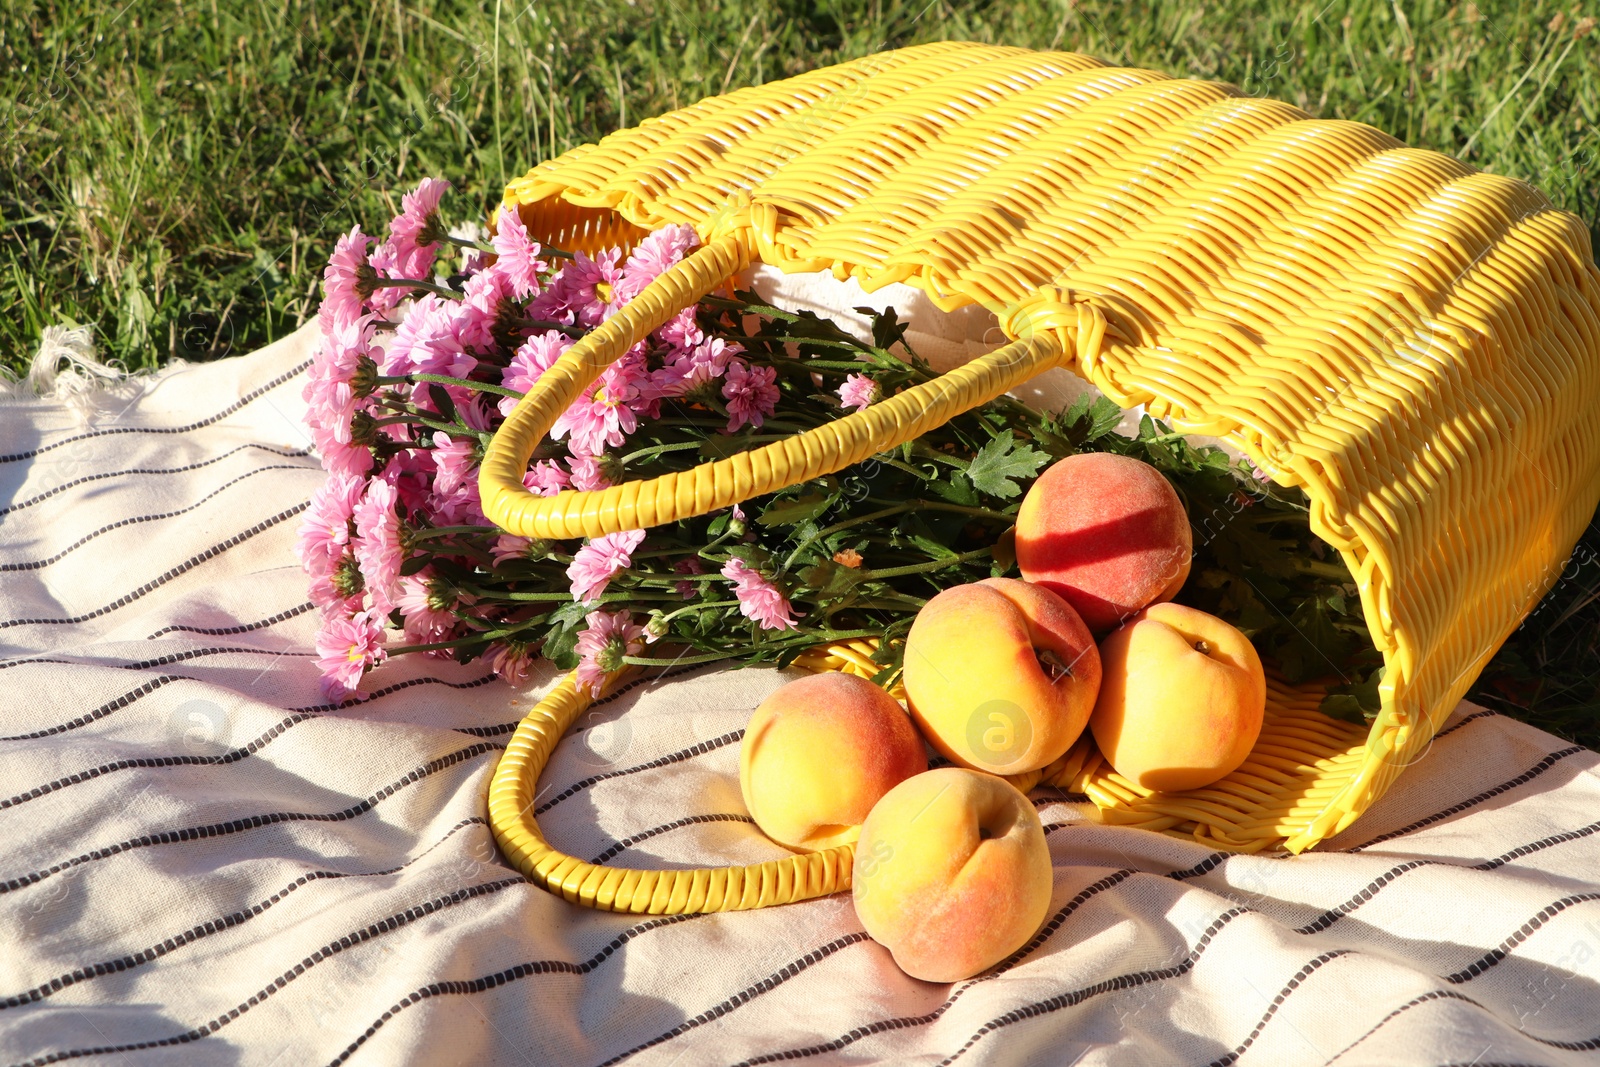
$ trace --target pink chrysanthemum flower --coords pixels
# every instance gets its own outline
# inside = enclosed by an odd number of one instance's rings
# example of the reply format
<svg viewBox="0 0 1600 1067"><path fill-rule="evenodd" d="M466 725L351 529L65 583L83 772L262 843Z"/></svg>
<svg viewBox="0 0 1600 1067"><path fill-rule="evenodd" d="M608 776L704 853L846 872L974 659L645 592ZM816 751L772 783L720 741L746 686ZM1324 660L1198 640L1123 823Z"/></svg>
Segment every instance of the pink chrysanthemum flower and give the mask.
<svg viewBox="0 0 1600 1067"><path fill-rule="evenodd" d="M844 407L862 411L878 398L878 385L872 378L861 374L851 374L838 389L838 394Z"/></svg>
<svg viewBox="0 0 1600 1067"><path fill-rule="evenodd" d="M580 399L572 404L553 424L549 436L557 440L570 436L570 447L574 452L596 455L608 446L616 447L625 443L627 435L637 429L640 410L651 403L649 374L641 352L626 355L610 366Z"/></svg>
<svg viewBox="0 0 1600 1067"><path fill-rule="evenodd" d="M312 577L309 588L310 598L315 605L325 613L335 609L347 615L353 615L364 608L364 582L354 556L346 551L327 572Z"/></svg>
<svg viewBox="0 0 1600 1067"><path fill-rule="evenodd" d="M592 326L600 325L619 306L615 299L614 288L620 277L619 250L611 249L600 252L594 259L581 252L556 275L547 289L534 298L529 307L529 313L535 318Z"/></svg>
<svg viewBox="0 0 1600 1067"><path fill-rule="evenodd" d="M673 358L657 375L658 388L667 395L680 396L688 393L701 385L723 376L735 356L744 351L740 345L727 343L723 338L712 338L701 342L691 349Z"/></svg>
<svg viewBox="0 0 1600 1067"><path fill-rule="evenodd" d="M371 479L362 500L352 509L357 531L354 551L374 606L382 615L394 609L394 592L403 558L400 520L396 511L397 493L396 487L381 479Z"/></svg>
<svg viewBox="0 0 1600 1067"><path fill-rule="evenodd" d="M696 306L691 305L680 312L656 330L654 336L669 350L668 361L680 358L690 353L705 341L704 334L698 323Z"/></svg>
<svg viewBox="0 0 1600 1067"><path fill-rule="evenodd" d="M500 534L491 550L492 555L495 566L500 566L512 560L524 559L532 543L531 539L508 534Z"/></svg>
<svg viewBox="0 0 1600 1067"><path fill-rule="evenodd" d="M469 477L448 494L435 493L430 496L426 506L437 525L489 525L482 508L477 477Z"/></svg>
<svg viewBox="0 0 1600 1067"><path fill-rule="evenodd" d="M610 613L595 610L586 616L587 629L578 635L575 650L581 659L576 674L579 688L588 688L593 696L599 695L608 674L623 668L623 656L636 655L644 648L644 626L633 623L627 612Z"/></svg>
<svg viewBox="0 0 1600 1067"><path fill-rule="evenodd" d="M524 487L541 496L553 496L569 486L572 480L565 470L555 460L539 460L524 476L523 481Z"/></svg>
<svg viewBox="0 0 1600 1067"><path fill-rule="evenodd" d="M613 484L605 473L603 457L593 455L573 454L567 461L571 474L571 483L573 488L585 492L598 491L609 487Z"/></svg>
<svg viewBox="0 0 1600 1067"><path fill-rule="evenodd" d="M673 571L678 574L691 575L699 575L704 574L704 569L699 557L688 557L676 561L673 565ZM692 599L698 592L700 583L685 580L675 583L675 590L686 600Z"/></svg>
<svg viewBox="0 0 1600 1067"><path fill-rule="evenodd" d="M521 685L531 674L535 656L533 647L522 642L507 641L490 644L484 655L484 663L504 681L512 685Z"/></svg>
<svg viewBox="0 0 1600 1067"><path fill-rule="evenodd" d="M372 249L368 260L378 279L392 279L406 276L400 271L398 258L392 243L385 242ZM395 309L411 292L405 287L393 286L376 287L367 301L375 312L385 315Z"/></svg>
<svg viewBox="0 0 1600 1067"><path fill-rule="evenodd" d="M573 344L573 340L556 329L528 337L518 349L502 372L501 385L527 394L539 379ZM518 402L516 398L502 396L497 403L502 416L509 417Z"/></svg>
<svg viewBox="0 0 1600 1067"><path fill-rule="evenodd" d="M682 260L686 253L698 244L698 237L691 226L679 224L670 224L646 236L629 256L623 267L613 293L619 306L635 298L650 282Z"/></svg>
<svg viewBox="0 0 1600 1067"><path fill-rule="evenodd" d="M425 449L407 449L392 455L378 476L396 488L399 503L409 512L415 512L424 508L429 492L435 468L431 455Z"/></svg>
<svg viewBox="0 0 1600 1067"><path fill-rule="evenodd" d="M359 689L364 672L386 658L382 615L375 611L364 611L349 615L331 610L324 617L315 645L318 656L318 665L322 672L321 691L327 701L338 704L349 698L364 700L370 695Z"/></svg>
<svg viewBox="0 0 1600 1067"><path fill-rule="evenodd" d="M417 574L403 576L398 579L398 594L395 598L395 606L404 616L404 631L410 643L434 643L447 639L456 626L457 619L452 610L457 602L457 596L445 584L434 579L430 569L425 569Z"/></svg>
<svg viewBox="0 0 1600 1067"><path fill-rule="evenodd" d="M548 264L538 258L542 246L530 238L516 210L502 210L498 218L497 231L491 242L498 257L496 264L505 274L511 290L518 299L526 298L539 291L539 275L548 270Z"/></svg>
<svg viewBox="0 0 1600 1067"><path fill-rule="evenodd" d="M427 293L412 303L397 327L388 337L381 366L383 375L394 376L409 374L417 370L421 362L431 359L427 351L429 344L437 337L453 337L450 302L443 300L433 293Z"/></svg>
<svg viewBox="0 0 1600 1067"><path fill-rule="evenodd" d="M350 477L361 477L366 475L374 464L374 457L370 448L353 444L349 440L348 428L343 434L346 440L339 440L339 435L333 428L326 428L308 421L315 448L323 468L331 474Z"/></svg>
<svg viewBox="0 0 1600 1067"><path fill-rule="evenodd" d="M448 181L435 178L423 178L415 190L402 196L402 212L393 219L390 226L390 243L393 249L396 267L402 277L425 280L430 277L438 242L444 231L436 215L443 193L452 187Z"/></svg>
<svg viewBox="0 0 1600 1067"><path fill-rule="evenodd" d="M455 305L452 323L454 335L464 348L482 350L496 348L495 327L501 317L515 313L511 284L505 272L497 264L473 276L465 283L464 298Z"/></svg>
<svg viewBox="0 0 1600 1067"><path fill-rule="evenodd" d="M645 539L645 531L636 530L609 534L593 540L579 548L566 572L569 579L574 600L587 603L601 596L612 577L631 566L631 555Z"/></svg>
<svg viewBox="0 0 1600 1067"><path fill-rule="evenodd" d="M434 447L431 452L435 470L433 485L433 493L444 498L450 496L470 479L475 478L476 463L475 450L477 443L473 438L462 435L453 436L437 430L433 435Z"/></svg>
<svg viewBox="0 0 1600 1067"><path fill-rule="evenodd" d="M729 363L724 379L722 391L730 417L727 432L733 433L746 424L759 428L776 407L780 394L775 384L776 369L771 367L753 367L738 359Z"/></svg>
<svg viewBox="0 0 1600 1067"><path fill-rule="evenodd" d="M337 323L326 333L309 369L302 396L308 405L307 422L330 432L342 445L351 443L351 421L364 393L369 395L375 386L377 365L371 343L375 334L371 316L364 315L352 320ZM375 355L382 359L383 353L379 350Z"/></svg>
<svg viewBox="0 0 1600 1067"><path fill-rule="evenodd" d="M736 596L742 616L757 621L763 629L797 629L790 602L771 582L741 559L731 558L721 570L721 574L734 583Z"/></svg>
<svg viewBox="0 0 1600 1067"><path fill-rule="evenodd" d="M324 299L319 308L319 319L325 334L340 325L359 319L365 312L364 302L373 290L371 283L377 276L368 262L367 249L371 239L356 226L338 240L324 273Z"/></svg>
<svg viewBox="0 0 1600 1067"><path fill-rule="evenodd" d="M365 481L359 478L330 476L317 491L302 518L297 539L296 550L305 572L314 577L331 575L345 553L350 540L350 527L355 507L365 490Z"/></svg>

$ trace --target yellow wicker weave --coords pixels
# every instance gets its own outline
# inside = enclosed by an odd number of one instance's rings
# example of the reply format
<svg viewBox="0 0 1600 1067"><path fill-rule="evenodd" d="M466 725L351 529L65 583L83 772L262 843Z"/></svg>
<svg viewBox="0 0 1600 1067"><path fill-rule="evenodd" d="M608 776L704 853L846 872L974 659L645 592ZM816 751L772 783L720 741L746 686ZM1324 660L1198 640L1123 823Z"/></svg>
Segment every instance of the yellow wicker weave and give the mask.
<svg viewBox="0 0 1600 1067"><path fill-rule="evenodd" d="M1179 833L1229 849L1306 848L1350 825L1414 761L1497 647L1554 580L1600 497L1600 285L1585 226L1524 183L1484 173L1353 122L1314 120L1296 108L1221 85L1108 66L1084 56L946 42L895 51L707 100L545 162L508 187L505 202L540 239L583 250L631 242L667 222L694 225L704 245L571 351L520 404L491 446L479 479L486 515L516 534L559 538L635 529L707 511L854 463L1054 366L1069 366L1125 407L1140 404L1181 431L1226 437L1277 481L1306 488L1314 533L1340 552L1359 585L1366 621L1387 666L1380 715L1364 733L1316 714L1318 690L1271 685L1269 724L1248 764L1213 787L1182 794L1145 795L1077 749L1045 779L1089 794L1106 821ZM639 337L755 259L787 271L829 270L870 290L893 281L918 286L946 310L976 302L993 311L1013 343L931 383L818 430L685 473L594 492L534 497L520 483L532 451L562 409ZM842 851L731 872L585 873L554 880L569 897L625 910L749 907L845 886L849 859ZM507 851L527 870L544 844L514 802L576 705L565 687L526 722L499 774L491 819ZM850 653L818 652L812 666L848 667Z"/></svg>

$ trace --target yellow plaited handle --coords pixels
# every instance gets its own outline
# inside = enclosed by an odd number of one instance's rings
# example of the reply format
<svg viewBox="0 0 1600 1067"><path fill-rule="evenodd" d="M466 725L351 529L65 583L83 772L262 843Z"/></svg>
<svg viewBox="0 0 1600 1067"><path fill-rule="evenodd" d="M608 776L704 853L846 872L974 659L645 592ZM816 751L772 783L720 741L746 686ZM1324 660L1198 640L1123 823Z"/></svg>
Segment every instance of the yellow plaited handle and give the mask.
<svg viewBox="0 0 1600 1067"><path fill-rule="evenodd" d="M854 847L849 844L757 864L688 870L640 870L596 865L560 852L546 842L532 814L539 776L564 732L592 701L576 684L575 673L569 675L525 717L516 730L491 780L488 799L489 821L496 840L511 865L540 886L573 903L608 911L657 915L742 910L798 901L841 891L850 888Z"/></svg>
<svg viewBox="0 0 1600 1067"><path fill-rule="evenodd" d="M757 449L680 472L591 492L566 490L548 498L531 493L521 482L535 448L558 418L608 366L649 333L750 262L743 230L714 239L659 277L605 323L576 342L532 387L492 439L479 473L481 506L489 520L514 535L561 540L642 529L707 513L848 467L929 431L1046 370L1073 362L1078 347L1097 349L1106 326L1099 308L1077 303L1070 327L1052 319L1049 326L940 376L830 424Z"/></svg>

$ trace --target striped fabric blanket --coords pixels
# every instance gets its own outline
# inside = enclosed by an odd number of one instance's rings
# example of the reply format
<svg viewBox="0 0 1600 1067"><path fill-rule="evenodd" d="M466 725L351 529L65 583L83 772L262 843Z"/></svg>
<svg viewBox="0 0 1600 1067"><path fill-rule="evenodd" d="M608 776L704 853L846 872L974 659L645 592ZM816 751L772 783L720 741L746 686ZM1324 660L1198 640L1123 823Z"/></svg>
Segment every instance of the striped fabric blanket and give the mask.
<svg viewBox="0 0 1600 1067"><path fill-rule="evenodd" d="M948 987L909 980L861 930L847 896L746 913L668 918L603 914L570 906L529 884L499 858L483 816L486 783L512 727L552 678L515 691L478 666L412 659L385 665L371 701L338 708L319 701L312 644L316 621L290 546L320 473L300 424L309 329L246 357L177 369L78 407L47 400L0 401L0 1061L148 1064L710 1064L891 1062L997 1064L1581 1064L1600 1046L1600 755L1467 705L1387 798L1343 836L1302 858L1231 856L1151 833L1097 826L1072 795L1035 795L1057 866L1050 920L1017 956L997 970ZM594 708L562 744L541 784L536 813L553 843L579 856L637 866L746 862L775 855L742 810L736 778L738 742L749 712L784 679L779 672L694 670L644 678Z"/></svg>

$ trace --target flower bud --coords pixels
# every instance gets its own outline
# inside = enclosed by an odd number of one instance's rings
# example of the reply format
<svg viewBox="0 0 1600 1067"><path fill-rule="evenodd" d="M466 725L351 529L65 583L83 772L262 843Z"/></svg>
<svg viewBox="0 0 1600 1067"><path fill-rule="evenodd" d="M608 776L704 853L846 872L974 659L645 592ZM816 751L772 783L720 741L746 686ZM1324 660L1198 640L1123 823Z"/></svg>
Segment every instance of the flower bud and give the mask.
<svg viewBox="0 0 1600 1067"><path fill-rule="evenodd" d="M650 613L645 629L646 640L652 643L658 640L669 632L669 625L663 612L658 609L654 609Z"/></svg>
<svg viewBox="0 0 1600 1067"><path fill-rule="evenodd" d="M352 417L351 426L352 443L361 446L370 447L378 443L380 439L379 429L376 424L376 420L366 411L357 409Z"/></svg>
<svg viewBox="0 0 1600 1067"><path fill-rule="evenodd" d="M350 382L354 395L358 398L365 398L375 392L378 386L378 365L368 356L362 355L358 357L356 368Z"/></svg>

